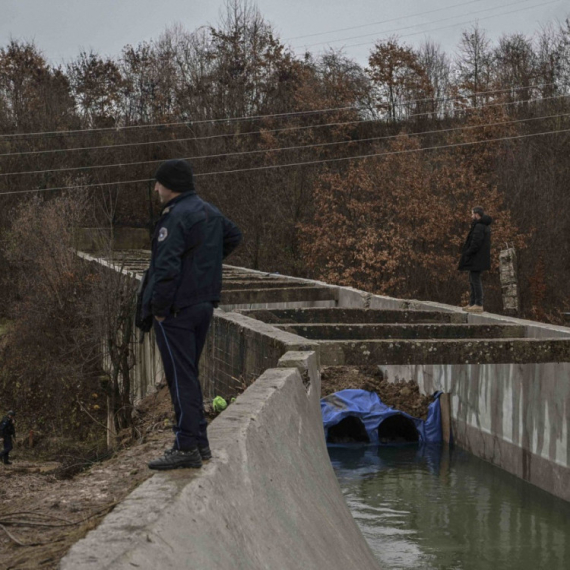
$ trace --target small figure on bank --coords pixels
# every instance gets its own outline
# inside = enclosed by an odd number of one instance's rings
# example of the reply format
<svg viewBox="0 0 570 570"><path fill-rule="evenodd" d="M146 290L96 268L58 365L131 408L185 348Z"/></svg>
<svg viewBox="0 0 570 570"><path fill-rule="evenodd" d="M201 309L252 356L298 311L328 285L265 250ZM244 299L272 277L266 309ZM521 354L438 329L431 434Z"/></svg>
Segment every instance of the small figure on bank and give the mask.
<svg viewBox="0 0 570 570"><path fill-rule="evenodd" d="M191 165L185 160L169 160L161 165L156 173L155 190L164 206L153 235L151 260L142 297L142 319L147 322L152 321L176 417L174 446L161 457L148 463L149 468L161 470L190 467L200 468L203 460L212 458L206 431L207 423L204 412L202 392L198 377L198 364L214 309L220 300L222 285L222 260L236 248L243 238L240 230L215 207L202 199L195 192Z"/></svg>
<svg viewBox="0 0 570 570"><path fill-rule="evenodd" d="M15 412L10 410L0 423L0 435L3 439L3 450L0 455L4 464L10 465L9 454L13 447L12 438L15 437Z"/></svg>
<svg viewBox="0 0 570 570"><path fill-rule="evenodd" d="M482 207L478 206L473 208L471 214L472 222L470 230L462 249L458 270L469 272L470 295L470 302L463 310L473 313L481 313L484 311L483 304L483 288L481 278L482 272L491 268L491 230L492 218L485 214Z"/></svg>

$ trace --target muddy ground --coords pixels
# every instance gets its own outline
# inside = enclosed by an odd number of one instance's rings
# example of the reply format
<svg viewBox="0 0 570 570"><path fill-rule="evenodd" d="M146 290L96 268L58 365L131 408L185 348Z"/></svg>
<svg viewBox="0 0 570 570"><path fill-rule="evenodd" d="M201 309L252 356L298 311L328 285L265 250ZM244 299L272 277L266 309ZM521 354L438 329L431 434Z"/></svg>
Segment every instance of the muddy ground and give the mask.
<svg viewBox="0 0 570 570"><path fill-rule="evenodd" d="M418 386L414 381L403 381L393 384L386 381L378 367L372 366L355 367L351 366L334 366L324 368L322 372L322 397L344 389L361 389L377 393L384 404L405 412L416 418L427 419L428 407L432 401L431 397L420 394Z"/></svg>
<svg viewBox="0 0 570 570"><path fill-rule="evenodd" d="M172 443L171 423L173 418L168 390L164 388L138 406L135 435L123 434L121 448L107 461L96 463L90 468L70 479L64 479L68 474L59 464L36 460L27 452L15 448L11 455L14 464L8 466L0 465L0 569L45 570L57 568L59 561L71 546L99 523L108 512L136 487L153 474L145 464L160 454Z"/></svg>

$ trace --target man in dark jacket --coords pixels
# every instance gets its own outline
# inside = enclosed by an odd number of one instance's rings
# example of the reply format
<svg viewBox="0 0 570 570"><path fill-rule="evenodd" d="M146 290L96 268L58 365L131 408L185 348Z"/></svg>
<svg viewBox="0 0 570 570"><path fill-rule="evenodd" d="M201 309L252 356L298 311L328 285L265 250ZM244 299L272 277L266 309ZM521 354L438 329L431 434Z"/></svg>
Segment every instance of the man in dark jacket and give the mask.
<svg viewBox="0 0 570 570"><path fill-rule="evenodd" d="M176 416L175 441L172 449L167 451L164 456L149 463L149 468L164 470L182 467L202 467L202 460L212 458L206 431L207 422L204 414L202 392L198 377L198 364L214 309L220 299L222 284L222 260L234 250L243 238L240 230L215 207L195 194L191 164L183 160L170 160L161 165L156 173L155 190L164 206L153 236L151 260L142 302L142 318L152 318L157 344L159 348Z"/></svg>
<svg viewBox="0 0 570 570"><path fill-rule="evenodd" d="M464 307L465 311L473 313L481 313L484 311L483 304L483 290L481 278L481 273L491 268L491 230L492 218L485 214L482 207L478 206L472 209L472 222L470 230L462 249L458 270L469 272L470 294L470 301L468 306Z"/></svg>
<svg viewBox="0 0 570 570"><path fill-rule="evenodd" d="M15 412L9 411L7 415L2 420L0 423L0 435L3 439L3 450L0 455L4 464L10 465L9 454L13 447L12 439L15 435Z"/></svg>

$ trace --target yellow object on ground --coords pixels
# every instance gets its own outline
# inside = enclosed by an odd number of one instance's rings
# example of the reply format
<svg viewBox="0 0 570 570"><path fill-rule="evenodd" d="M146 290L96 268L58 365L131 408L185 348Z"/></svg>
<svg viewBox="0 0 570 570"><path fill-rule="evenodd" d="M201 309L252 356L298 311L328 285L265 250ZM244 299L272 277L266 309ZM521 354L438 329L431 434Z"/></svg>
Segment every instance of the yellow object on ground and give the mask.
<svg viewBox="0 0 570 570"><path fill-rule="evenodd" d="M225 399L220 396L216 396L213 401L213 408L214 412L219 413L226 409L227 407L227 403Z"/></svg>

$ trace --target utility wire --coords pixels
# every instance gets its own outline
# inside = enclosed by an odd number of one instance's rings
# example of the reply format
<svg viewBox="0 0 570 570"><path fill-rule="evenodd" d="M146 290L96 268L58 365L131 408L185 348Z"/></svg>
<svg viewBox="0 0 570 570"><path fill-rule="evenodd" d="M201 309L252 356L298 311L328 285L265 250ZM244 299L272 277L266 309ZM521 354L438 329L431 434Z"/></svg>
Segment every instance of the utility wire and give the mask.
<svg viewBox="0 0 570 570"><path fill-rule="evenodd" d="M530 0L518 0L518 1L503 5L495 6L462 14L451 16L441 19L406 26L384 31L337 39L319 42L302 46L295 46L294 49L308 48L323 45L368 37L388 34L410 29L448 21L458 18L465 17L482 13L501 9L529 2ZM521 8L520 10L528 9L535 6L531 6L529 7ZM538 4L537 6L541 6L544 4ZM457 26L462 24L453 24Z"/></svg>
<svg viewBox="0 0 570 570"><path fill-rule="evenodd" d="M545 6L561 2L558 0L551 0L551 1L540 4L506 12L483 17L473 21L473 20L461 22L449 25L422 31L401 35L398 37L401 38L410 37L418 35L457 27L475 24L480 21L507 15L509 15L534 8ZM345 48L365 46L370 45L370 41L366 42L354 44L350 44L343 46Z"/></svg>
<svg viewBox="0 0 570 570"><path fill-rule="evenodd" d="M235 133L227 133L197 137L190 137L137 142L85 147L79 147L0 153L0 157L20 156L89 150L98 150L173 143L207 140L230 137L255 135L321 128L358 124L379 120L374 118L353 121L339 122L310 125L287 127ZM548 83L533 86L484 91L471 94L456 98L425 98L401 102L394 105L399 107L423 101L456 102L461 102L468 98L494 93L500 93L536 89L556 85L555 83ZM558 95L544 98L481 105L477 107L459 109L455 112L462 112L498 106L506 106L534 102L540 102L567 97L570 95ZM434 115L433 111L409 115L407 119L423 116ZM350 107L356 110L357 107Z"/></svg>
<svg viewBox="0 0 570 570"><path fill-rule="evenodd" d="M479 3L483 0L473 0L471 1L453 5L433 10L407 15L403 15L396 18L349 27L332 30L299 36L286 38L282 41L290 41L300 39L325 35L334 33L359 29L376 25L380 25L393 22L416 17L421 16L465 6L476 3Z"/></svg>
<svg viewBox="0 0 570 570"><path fill-rule="evenodd" d="M215 171L195 174L194 177L202 177L260 171L265 170L270 170L300 166L307 166L354 160L365 160L371 158L394 155L408 154L412 153L461 147L528 138L553 134L557 134L570 132L570 128L529 134L505 137L445 145L440 145L415 149L407 149L399 151L393 151L321 160L292 163L222 171ZM52 188L20 190L16 191L0 192L0 195L10 195L37 192L71 190L78 190L95 187L104 187L108 186L144 183L153 181L154 178L135 180L119 181Z"/></svg>
<svg viewBox="0 0 570 570"><path fill-rule="evenodd" d="M42 131L30 133L22 133L0 134L0 138L21 138L37 136L50 136L100 132L119 131L147 128L159 128L175 126L193 126L199 124L228 123L241 121L256 120L294 116L299 116L345 110L354 109L354 105L336 108L292 112L261 115L237 117L233 118L231 117L216 119L192 120L164 123L121 126L98 128L51 131Z"/></svg>
<svg viewBox="0 0 570 570"><path fill-rule="evenodd" d="M419 152L460 147L512 140L544 135L570 132L570 128L564 129L508 137L504 137L479 141L473 141L462 143L455 143L448 145L425 147L417 149L408 149L400 151L390 151L382 153L375 153L371 154L314 161L309 161L297 163L292 163L284 165L274 165L244 169L239 169L196 174L197 177L231 174L288 167L320 164L352 160L362 160L370 158L392 155L407 154Z"/></svg>
<svg viewBox="0 0 570 570"><path fill-rule="evenodd" d="M304 145L251 150L217 154L193 156L182 158L187 161L202 159L222 158L294 150L301 150L339 145L354 144L384 140L396 139L404 135L410 137L453 132L485 128L504 125L517 124L541 120L569 117L570 113L567 113L490 123L478 125L471 125L446 129L441 129L368 138ZM0 177L54 173L77 171L83 171L106 168L119 168L161 163L168 159L155 160L85 166L41 170L0 173Z"/></svg>
<svg viewBox="0 0 570 570"><path fill-rule="evenodd" d="M237 117L230 117L214 119L208 119L180 121L165 123L157 123L149 124L81 129L49 131L41 131L29 133L20 133L0 134L0 139L19 139L30 137L48 137L52 138L59 135L75 135L85 133L94 133L115 131L115 132L147 128L159 128L179 126L188 126L190 127L201 124L230 123L241 121L269 119L325 113L346 110L360 110L359 106L352 105L339 107L291 112ZM417 99L415 102L435 100L432 98ZM494 90L495 93L501 90Z"/></svg>

